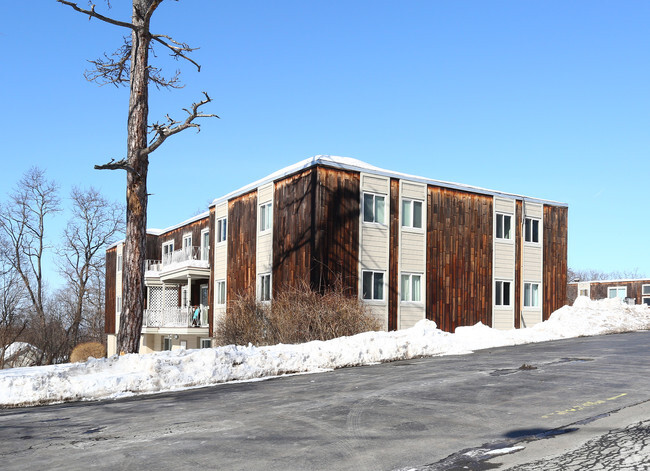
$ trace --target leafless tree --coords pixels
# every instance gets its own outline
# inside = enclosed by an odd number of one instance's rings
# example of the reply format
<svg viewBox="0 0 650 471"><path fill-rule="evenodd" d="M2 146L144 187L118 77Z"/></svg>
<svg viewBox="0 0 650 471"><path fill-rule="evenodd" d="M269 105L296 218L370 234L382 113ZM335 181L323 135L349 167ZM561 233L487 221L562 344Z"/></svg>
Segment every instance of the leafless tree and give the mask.
<svg viewBox="0 0 650 471"><path fill-rule="evenodd" d="M9 197L8 202L0 207L0 235L2 255L25 289L33 317L34 327L39 329L42 334L41 345L37 345L41 350L40 363L50 363L54 359L47 354L52 338L47 327L44 290L43 260L45 251L49 248L46 244L45 220L60 210L57 184L46 179L43 170L34 167L27 171Z"/></svg>
<svg viewBox="0 0 650 471"><path fill-rule="evenodd" d="M567 278L569 282L576 281L593 281L606 280L629 279L640 279L646 277L645 274L641 273L638 268L631 270L627 270L606 272L601 270L593 269L578 269L568 268Z"/></svg>
<svg viewBox="0 0 650 471"><path fill-rule="evenodd" d="M67 288L65 292L69 298L67 332L68 346L72 349L80 340L80 329L89 319L88 311L96 301L92 297L96 293L90 290L92 282L103 272L104 260L103 252L124 230L123 206L109 201L93 188L86 190L75 188L71 191L72 215L64 232L63 243L60 249L60 272L66 282Z"/></svg>
<svg viewBox="0 0 650 471"><path fill-rule="evenodd" d="M86 78L101 84L130 85L130 95L127 128L127 148L126 157L103 165L95 165L96 169L121 169L127 171L126 206L126 233L124 263L123 308L117 342L117 351L129 353L138 352L145 301L144 268L146 256L145 244L146 239L147 183L149 155L169 137L189 128L199 129L199 124L194 122L197 118L214 117L218 116L201 112L200 108L212 100L204 91L204 99L195 103L188 109L186 119L179 121L167 116L164 122L157 122L148 127L148 84L152 83L161 88L179 88L178 72L170 78L165 78L160 70L149 65L149 53L154 43L169 51L173 58L187 60L200 70L200 66L188 56L194 49L187 44L179 42L164 34L154 34L149 30L152 16L163 0L133 0L131 21L120 21L96 12L94 4L90 9L80 8L76 3L65 0L56 0L83 14L129 31L130 35L114 54L92 61L94 69L86 73ZM150 130L152 139L147 139Z"/></svg>
<svg viewBox="0 0 650 471"><path fill-rule="evenodd" d="M27 317L25 313L25 291L15 272L7 265L5 260L0 260L0 369L5 368L5 353L12 344L17 341L27 325Z"/></svg>

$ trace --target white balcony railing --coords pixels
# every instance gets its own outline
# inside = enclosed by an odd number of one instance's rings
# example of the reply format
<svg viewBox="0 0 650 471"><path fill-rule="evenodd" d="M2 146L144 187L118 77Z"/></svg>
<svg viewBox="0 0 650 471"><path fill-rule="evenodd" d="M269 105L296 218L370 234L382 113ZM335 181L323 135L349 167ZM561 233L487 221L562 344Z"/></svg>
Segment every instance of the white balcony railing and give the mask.
<svg viewBox="0 0 650 471"><path fill-rule="evenodd" d="M208 247L203 247L194 246L190 247L186 247L180 250L174 251L170 253L163 254L162 263L163 268L168 265L176 264L191 261L200 261L207 265L208 259Z"/></svg>
<svg viewBox="0 0 650 471"><path fill-rule="evenodd" d="M143 327L208 327L208 306L201 306L199 318L195 322L193 316L195 308L187 307L178 307L158 309L149 309L145 310L145 315L143 321Z"/></svg>

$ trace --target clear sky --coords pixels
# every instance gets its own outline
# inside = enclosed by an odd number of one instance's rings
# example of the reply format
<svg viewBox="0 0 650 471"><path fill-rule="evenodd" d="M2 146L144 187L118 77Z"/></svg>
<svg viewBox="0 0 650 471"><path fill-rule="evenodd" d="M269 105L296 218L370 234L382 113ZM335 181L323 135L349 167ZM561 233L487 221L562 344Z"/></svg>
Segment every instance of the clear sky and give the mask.
<svg viewBox="0 0 650 471"><path fill-rule="evenodd" d="M149 227L166 228L204 211L212 200L294 162L322 153L352 157L386 169L569 203L569 266L575 269L633 271L650 277L650 187L650 1L463 1L358 1L212 1L164 1L152 20L152 32L167 34L201 48L192 55L203 66L200 74L188 63L170 61L160 47L156 51L164 70L181 69L186 88L171 91L151 89L150 123L169 115L182 119L185 108L207 91L215 101L204 109L222 118L204 121L200 134L190 130L171 138L149 158ZM64 196L74 186L93 185L113 200L124 201L125 172L93 170L93 165L125 156L128 89L94 85L82 77L88 61L116 49L127 31L88 18L53 0L0 2L0 39L3 43L0 127L2 146L1 199L29 166L38 165L60 184ZM130 0L111 0L110 16L130 21ZM62 231L65 214L51 223L53 240ZM98 11L106 11L104 1L96 0Z"/></svg>

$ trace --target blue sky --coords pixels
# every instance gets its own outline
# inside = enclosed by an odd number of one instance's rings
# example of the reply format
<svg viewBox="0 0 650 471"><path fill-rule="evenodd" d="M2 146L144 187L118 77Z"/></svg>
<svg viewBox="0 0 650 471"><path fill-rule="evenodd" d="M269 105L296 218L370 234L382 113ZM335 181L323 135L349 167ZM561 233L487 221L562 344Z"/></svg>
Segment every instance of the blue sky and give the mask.
<svg viewBox="0 0 650 471"><path fill-rule="evenodd" d="M569 266L576 269L631 271L650 276L648 186L650 147L650 3L646 1L284 1L187 1L164 1L152 21L152 32L167 34L201 48L192 56L203 66L200 74L189 64L170 61L162 49L156 51L163 70L181 69L186 88L173 91L150 89L150 122L169 115L183 118L182 108L201 98L203 89L215 100L206 109L222 118L205 121L198 136L192 129L170 139L149 158L149 227L165 228L203 211L213 199L304 158L319 154L350 156L392 170L569 203ZM3 147L0 198L4 196L30 165L41 166L67 195L72 187L93 185L113 200L124 201L125 173L93 170L93 165L125 156L128 89L87 83L82 75L88 61L118 48L125 30L87 18L52 0L37 2L2 2L0 32L4 55L0 86L4 111L0 116ZM129 21L130 1L112 0L108 15ZM65 214L51 223L53 240L62 229ZM97 10L105 11L104 2L97 0Z"/></svg>

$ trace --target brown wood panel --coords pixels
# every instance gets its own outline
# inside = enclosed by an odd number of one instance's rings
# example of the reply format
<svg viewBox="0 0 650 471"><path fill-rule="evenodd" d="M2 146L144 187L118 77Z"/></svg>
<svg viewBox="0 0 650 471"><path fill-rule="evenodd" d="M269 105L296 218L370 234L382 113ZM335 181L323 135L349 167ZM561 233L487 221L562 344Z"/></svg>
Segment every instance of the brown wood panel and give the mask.
<svg viewBox="0 0 650 471"><path fill-rule="evenodd" d="M452 333L457 326L472 325L480 321L489 326L492 322L492 222L493 200L491 196L477 194L429 185L428 190L427 253L427 275L426 312L427 318L436 322L439 328Z"/></svg>
<svg viewBox="0 0 650 471"><path fill-rule="evenodd" d="M151 234L147 234L146 239L146 258L152 260L161 260L162 257L161 246L158 240L158 236Z"/></svg>
<svg viewBox="0 0 650 471"><path fill-rule="evenodd" d="M568 208L564 207L544 205L543 222L543 320L547 320L554 311L565 305L567 286L567 258Z"/></svg>
<svg viewBox="0 0 650 471"><path fill-rule="evenodd" d="M257 191L253 191L228 201L227 253L227 299L232 300L238 295L247 292L255 292L256 274L256 250L257 228Z"/></svg>
<svg viewBox="0 0 650 471"><path fill-rule="evenodd" d="M117 252L116 247L111 247L106 252L105 281L105 334L116 334L116 314L115 310L116 298L116 274Z"/></svg>
<svg viewBox="0 0 650 471"><path fill-rule="evenodd" d="M319 287L313 285L312 268L314 261L314 209L316 203L317 171L314 167L287 177L275 182L273 216L273 292L276 296L278 291L290 286L295 286L302 282L309 282L315 290Z"/></svg>
<svg viewBox="0 0 650 471"><path fill-rule="evenodd" d="M201 243L200 236L202 230L209 227L209 215L198 220L164 233L157 237L158 246L157 249L160 255L158 259L163 258L161 257L162 251L162 245L167 242L174 240L174 250L180 250L182 247L182 237L190 232L192 236L192 246L196 247L200 247Z"/></svg>
<svg viewBox="0 0 650 471"><path fill-rule="evenodd" d="M314 206L316 215L315 222L314 261L312 267L312 283L322 288L341 282L345 290L353 296L358 296L359 231L360 199L360 173L321 166L317 166L318 184L316 191Z"/></svg>
<svg viewBox="0 0 650 471"><path fill-rule="evenodd" d="M650 284L650 280L631 280L627 281L606 281L590 282L590 298L595 300L608 298L608 287L619 287L623 286L627 287L627 298L635 298L635 304L642 304L642 286L645 284ZM569 284L567 290L571 287L576 285Z"/></svg>
<svg viewBox="0 0 650 471"><path fill-rule="evenodd" d="M399 259L399 213L400 209L399 190L399 179L390 178L390 209L389 262L388 285L388 331L398 330L398 311Z"/></svg>
<svg viewBox="0 0 650 471"><path fill-rule="evenodd" d="M578 285L574 283L570 283L567 285L566 304L571 305L572 305L578 295Z"/></svg>

